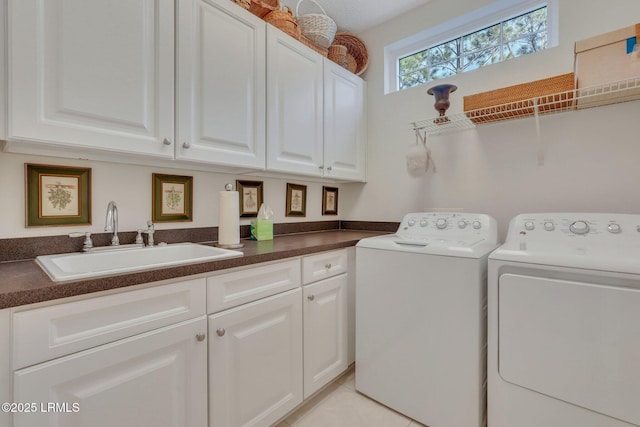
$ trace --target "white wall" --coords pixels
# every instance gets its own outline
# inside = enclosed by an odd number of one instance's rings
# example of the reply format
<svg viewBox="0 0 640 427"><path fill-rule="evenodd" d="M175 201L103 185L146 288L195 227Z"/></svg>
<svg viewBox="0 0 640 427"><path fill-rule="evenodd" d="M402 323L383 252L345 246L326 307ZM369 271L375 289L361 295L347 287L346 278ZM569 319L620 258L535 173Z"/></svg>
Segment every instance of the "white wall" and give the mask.
<svg viewBox="0 0 640 427"><path fill-rule="evenodd" d="M559 0L560 35L558 47L408 90L384 95L383 54L387 45L490 3L486 0L455 2L448 0L434 0L425 6L373 29L362 35L369 49L370 65L364 76L368 83L369 116L368 171L369 183L365 185L349 185L340 196L347 204L344 219L399 221L406 212L438 208L461 208L466 211L488 213L498 220L503 238L510 218L521 212L568 211L600 211L624 213L640 213L640 200L637 189L640 178L640 140L639 136L640 101L543 117L540 123L545 163L538 166L535 124L533 118L481 126L474 130L431 137L429 142L437 168L421 178L412 178L406 173L405 156L408 146L415 141L409 122L435 117L434 98L426 94L427 87L441 83L453 83L460 89L451 95L450 113L462 112L463 96L573 71L573 45L579 40L640 22L640 3L636 0L614 0L607 2L586 2L579 0Z"/></svg>
<svg viewBox="0 0 640 427"><path fill-rule="evenodd" d="M274 219L275 223L332 220L340 219L335 215L322 216L322 183L306 181L298 178L278 179L193 171L181 169L168 169L69 159L0 153L0 199L2 203L0 214L0 239L4 238L55 235L65 234L74 231L103 232L107 204L111 199L117 202L119 213L119 231L133 231L140 228L146 228L146 220L151 219L152 199L152 173L163 173L181 175L189 175L194 177L194 191L193 222L174 222L157 224L156 229L167 229L218 226L218 203L219 191L223 190L225 183L231 183L235 186L235 179L264 181L264 201L274 210ZM93 220L91 226L25 228L25 188L24 163L45 164L92 167L92 190ZM307 218L285 217L286 182L307 185ZM252 218L242 218L240 224L249 224ZM339 194L339 214L341 210L342 194ZM331 186L341 186L334 184L325 184Z"/></svg>

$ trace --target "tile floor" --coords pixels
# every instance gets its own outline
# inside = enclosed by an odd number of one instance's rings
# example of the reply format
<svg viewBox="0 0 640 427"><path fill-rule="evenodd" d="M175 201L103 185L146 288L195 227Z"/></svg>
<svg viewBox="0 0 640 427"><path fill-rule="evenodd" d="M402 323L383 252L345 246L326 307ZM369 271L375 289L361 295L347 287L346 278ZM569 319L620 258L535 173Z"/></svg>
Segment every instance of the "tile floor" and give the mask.
<svg viewBox="0 0 640 427"><path fill-rule="evenodd" d="M287 427L291 426L300 427L423 427L423 425L404 416L374 401L359 393L355 389L355 370L352 368L295 412L274 427Z"/></svg>

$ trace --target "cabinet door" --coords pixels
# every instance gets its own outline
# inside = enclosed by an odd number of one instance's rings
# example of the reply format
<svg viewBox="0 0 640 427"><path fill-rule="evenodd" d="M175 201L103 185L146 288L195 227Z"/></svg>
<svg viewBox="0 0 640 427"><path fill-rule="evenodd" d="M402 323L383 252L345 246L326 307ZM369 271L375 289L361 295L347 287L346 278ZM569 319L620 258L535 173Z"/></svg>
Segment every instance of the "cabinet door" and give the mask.
<svg viewBox="0 0 640 427"><path fill-rule="evenodd" d="M35 413L14 413L14 427L77 426L107 427L120 426L136 426L173 427L177 426L200 427L207 424L207 380L206 375L207 351L206 340L201 334L206 334L206 317L192 320L20 370L14 373L14 402L38 402Z"/></svg>
<svg viewBox="0 0 640 427"><path fill-rule="evenodd" d="M0 402L12 402L11 384L11 309L2 309L0 312ZM10 412L0 411L0 426L10 426Z"/></svg>
<svg viewBox="0 0 640 427"><path fill-rule="evenodd" d="M273 26L267 27L267 124L267 170L322 176L323 153L323 57Z"/></svg>
<svg viewBox="0 0 640 427"><path fill-rule="evenodd" d="M347 369L348 365L347 330L347 275L343 274L311 285L304 286L303 290L304 328L304 395L305 399Z"/></svg>
<svg viewBox="0 0 640 427"><path fill-rule="evenodd" d="M293 290L225 311L209 317L210 340L209 344L210 362L209 368L210 400L210 427L269 426L302 402L302 323L301 292L298 288Z"/></svg>
<svg viewBox="0 0 640 427"><path fill-rule="evenodd" d="M174 46L174 2L170 0L46 0L9 0L8 62L9 66L9 112L8 139L42 142L46 146L65 146L71 148L85 148L158 157L173 157L173 130Z"/></svg>
<svg viewBox="0 0 640 427"><path fill-rule="evenodd" d="M324 156L325 176L333 178L361 181L365 181L366 141L365 92L365 83L362 79L329 60L325 58L324 87Z"/></svg>
<svg viewBox="0 0 640 427"><path fill-rule="evenodd" d="M265 22L227 0L182 0L177 2L178 12L177 47L177 108L176 112L177 134L176 158L202 162L254 168L264 170L265 164Z"/></svg>

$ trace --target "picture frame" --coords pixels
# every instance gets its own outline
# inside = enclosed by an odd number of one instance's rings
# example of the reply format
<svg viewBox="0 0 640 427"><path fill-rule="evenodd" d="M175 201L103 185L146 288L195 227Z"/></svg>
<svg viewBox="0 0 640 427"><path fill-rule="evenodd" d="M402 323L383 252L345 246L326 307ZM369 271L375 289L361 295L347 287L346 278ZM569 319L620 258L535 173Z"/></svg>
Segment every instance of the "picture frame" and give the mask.
<svg viewBox="0 0 640 427"><path fill-rule="evenodd" d="M338 215L338 194L339 188L335 187L331 187L323 186L322 207L322 215Z"/></svg>
<svg viewBox="0 0 640 427"><path fill-rule="evenodd" d="M290 217L306 217L307 186L289 183L287 183L285 216Z"/></svg>
<svg viewBox="0 0 640 427"><path fill-rule="evenodd" d="M236 189L239 194L239 211L240 217L256 217L263 202L263 181L252 181L236 180Z"/></svg>
<svg viewBox="0 0 640 427"><path fill-rule="evenodd" d="M25 163L26 199L26 227L57 226L72 226L91 225L92 216L91 211L91 168L35 164Z"/></svg>
<svg viewBox="0 0 640 427"><path fill-rule="evenodd" d="M193 176L188 176L157 174L155 172L152 176L152 222L186 222L193 221Z"/></svg>

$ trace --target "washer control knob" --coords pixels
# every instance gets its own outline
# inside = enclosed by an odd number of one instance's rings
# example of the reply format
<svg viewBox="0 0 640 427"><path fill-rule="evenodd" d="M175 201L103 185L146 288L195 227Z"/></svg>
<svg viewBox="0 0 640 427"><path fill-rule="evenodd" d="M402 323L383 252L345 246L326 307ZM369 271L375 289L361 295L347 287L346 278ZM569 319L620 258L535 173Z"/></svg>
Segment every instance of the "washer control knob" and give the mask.
<svg viewBox="0 0 640 427"><path fill-rule="evenodd" d="M580 220L572 223L569 227L569 229L572 233L580 235L589 233L589 226L586 221Z"/></svg>
<svg viewBox="0 0 640 427"><path fill-rule="evenodd" d="M458 222L458 226L461 230L462 229L466 228L467 224L466 222L461 220L461 221Z"/></svg>
<svg viewBox="0 0 640 427"><path fill-rule="evenodd" d="M544 224L544 229L547 231L553 231L555 229L555 225L550 221L546 221Z"/></svg>
<svg viewBox="0 0 640 427"><path fill-rule="evenodd" d="M442 218L438 218L436 222L436 227L439 229L445 229L447 225L447 223L446 219Z"/></svg>
<svg viewBox="0 0 640 427"><path fill-rule="evenodd" d="M410 218L408 221L408 225L411 227L415 225L416 221L414 218Z"/></svg>
<svg viewBox="0 0 640 427"><path fill-rule="evenodd" d="M608 231L612 233L617 234L621 232L622 231L620 225L615 223L610 223L608 226Z"/></svg>
<svg viewBox="0 0 640 427"><path fill-rule="evenodd" d="M533 221L526 221L524 225L525 229L529 231L531 231L535 229L535 225Z"/></svg>
<svg viewBox="0 0 640 427"><path fill-rule="evenodd" d="M422 227L426 227L428 225L428 221L425 219L421 219L420 222L420 226Z"/></svg>
<svg viewBox="0 0 640 427"><path fill-rule="evenodd" d="M481 228L482 225L481 222L476 220L472 224L473 228L477 230Z"/></svg>

